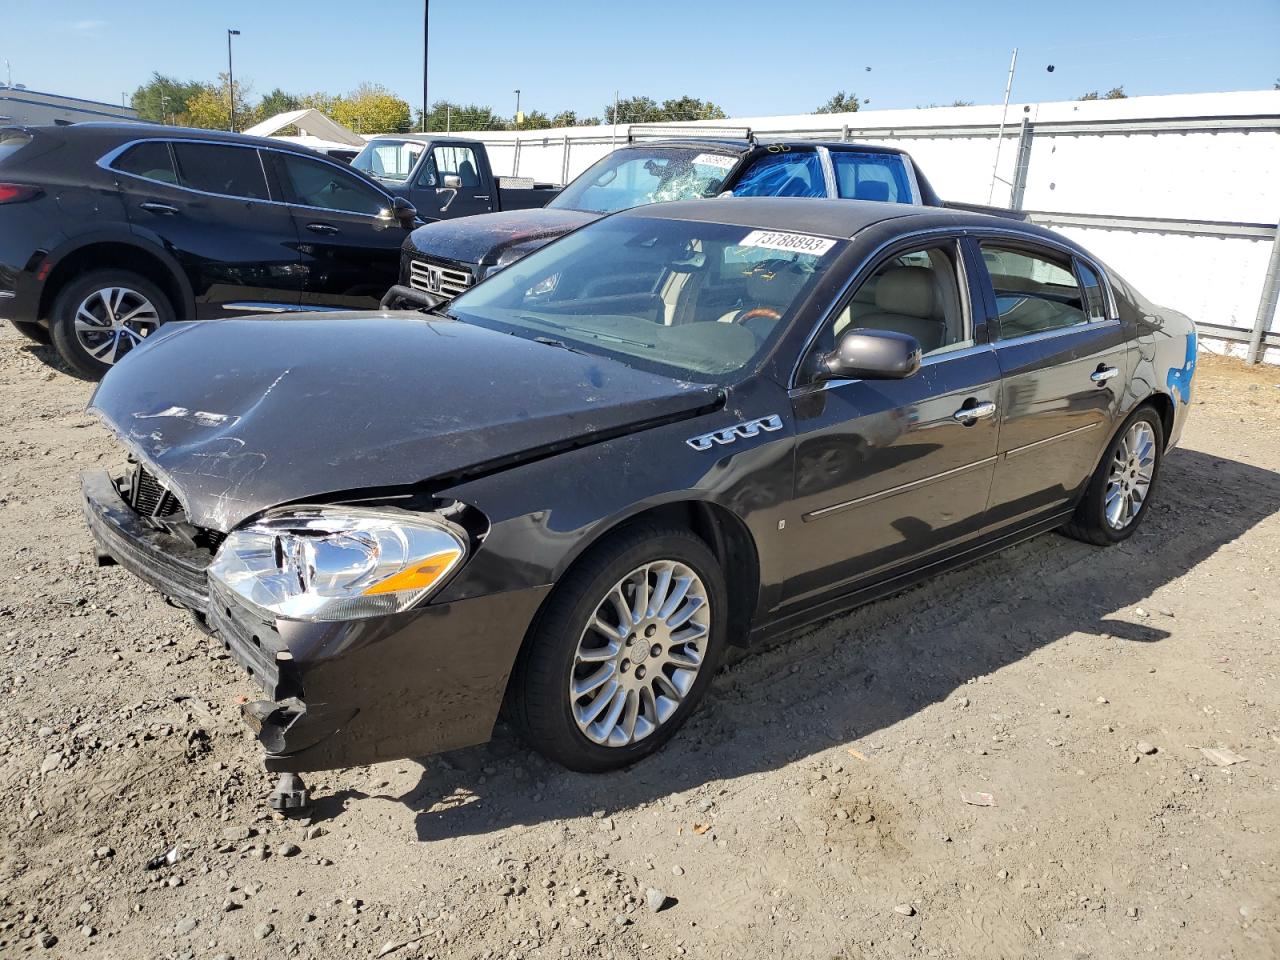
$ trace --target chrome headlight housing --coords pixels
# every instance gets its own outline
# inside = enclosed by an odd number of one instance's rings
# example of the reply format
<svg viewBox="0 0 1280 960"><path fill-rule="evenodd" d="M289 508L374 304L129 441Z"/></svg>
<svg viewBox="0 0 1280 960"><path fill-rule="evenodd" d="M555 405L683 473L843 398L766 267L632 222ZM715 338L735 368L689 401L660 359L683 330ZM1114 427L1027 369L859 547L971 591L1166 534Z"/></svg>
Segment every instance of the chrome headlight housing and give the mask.
<svg viewBox="0 0 1280 960"><path fill-rule="evenodd" d="M439 588L467 556L466 534L436 515L346 507L302 507L274 513L232 531L221 545L209 569L209 577L267 617L307 621L335 621L359 619L403 612Z"/></svg>

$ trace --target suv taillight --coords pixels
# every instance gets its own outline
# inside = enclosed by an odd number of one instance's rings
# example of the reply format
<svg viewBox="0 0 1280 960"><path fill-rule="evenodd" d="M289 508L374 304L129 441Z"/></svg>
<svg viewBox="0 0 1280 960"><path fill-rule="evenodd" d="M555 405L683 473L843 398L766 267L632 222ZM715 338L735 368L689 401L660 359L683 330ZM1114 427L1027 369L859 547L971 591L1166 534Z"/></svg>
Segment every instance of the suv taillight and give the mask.
<svg viewBox="0 0 1280 960"><path fill-rule="evenodd" d="M42 188L20 184L0 182L0 204L15 203L34 199L43 193Z"/></svg>

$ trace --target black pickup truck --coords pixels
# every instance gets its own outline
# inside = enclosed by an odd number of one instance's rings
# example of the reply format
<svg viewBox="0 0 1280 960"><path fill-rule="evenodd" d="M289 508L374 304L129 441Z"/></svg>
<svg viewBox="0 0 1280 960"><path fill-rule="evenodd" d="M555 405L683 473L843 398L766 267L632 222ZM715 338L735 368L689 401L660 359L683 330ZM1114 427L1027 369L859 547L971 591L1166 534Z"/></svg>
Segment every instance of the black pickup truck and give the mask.
<svg viewBox="0 0 1280 960"><path fill-rule="evenodd" d="M907 153L895 148L840 141L758 141L748 133L746 137L649 141L622 146L588 168L542 209L494 213L428 224L413 231L403 245L399 287L449 298L541 246L608 213L652 203L720 196L841 198L935 206L944 205Z"/></svg>
<svg viewBox="0 0 1280 960"><path fill-rule="evenodd" d="M542 207L558 193L558 187L524 178L494 177L485 144L475 140L425 135L390 135L375 137L351 160L352 166L377 180L392 195L405 197L425 220L455 218L499 211L519 210Z"/></svg>

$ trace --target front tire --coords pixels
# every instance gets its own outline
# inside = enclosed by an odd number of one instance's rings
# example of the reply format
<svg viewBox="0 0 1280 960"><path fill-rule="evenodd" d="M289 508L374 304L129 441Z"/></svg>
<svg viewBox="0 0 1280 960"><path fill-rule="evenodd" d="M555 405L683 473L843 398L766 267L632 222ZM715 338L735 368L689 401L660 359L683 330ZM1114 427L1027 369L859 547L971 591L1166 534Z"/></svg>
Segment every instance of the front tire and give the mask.
<svg viewBox="0 0 1280 960"><path fill-rule="evenodd" d="M1148 504L1157 484L1164 448L1163 424L1157 412L1149 406L1143 406L1128 418L1109 445L1093 475L1071 521L1061 529L1072 538L1104 547L1125 540L1133 534L1147 513Z"/></svg>
<svg viewBox="0 0 1280 960"><path fill-rule="evenodd" d="M174 309L168 297L155 283L133 272L113 269L95 270L72 281L62 288L55 299L50 319L52 341L59 354L78 377L97 381L117 362L161 325L175 319Z"/></svg>
<svg viewBox="0 0 1280 960"><path fill-rule="evenodd" d="M519 656L511 682L511 717L523 738L540 753L574 771L600 772L624 767L659 750L691 715L711 681L726 642L728 596L721 567L705 543L690 532L674 528L637 527L591 549L555 589Z"/></svg>

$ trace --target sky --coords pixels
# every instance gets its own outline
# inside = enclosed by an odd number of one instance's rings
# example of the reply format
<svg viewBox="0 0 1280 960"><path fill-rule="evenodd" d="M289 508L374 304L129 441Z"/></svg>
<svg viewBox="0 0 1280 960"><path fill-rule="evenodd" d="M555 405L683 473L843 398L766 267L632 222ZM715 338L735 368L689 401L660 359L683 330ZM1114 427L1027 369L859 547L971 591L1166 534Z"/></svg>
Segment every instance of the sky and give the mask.
<svg viewBox="0 0 1280 960"><path fill-rule="evenodd" d="M741 0L543 2L436 0L431 5L429 98L490 105L501 114L513 113L516 87L524 109L602 117L615 92L663 99L686 94L715 101L733 117L810 112L841 88L871 101L868 109L1001 100L1012 48L1019 47L1013 102L1063 100L1121 85L1132 95L1270 89L1280 78L1280 0L1226 0L1211 7L1221 14L1207 17L1204 0L1079 0L1071 4L999 0L889 2ZM242 31L234 40L235 74L259 96L277 86L291 92L346 92L365 80L381 84L416 106L422 101L422 0L354 4L347 0L91 0L0 0L0 61L8 60L12 81L42 91L117 103L156 72L182 79L214 80L227 63L226 28Z"/></svg>

